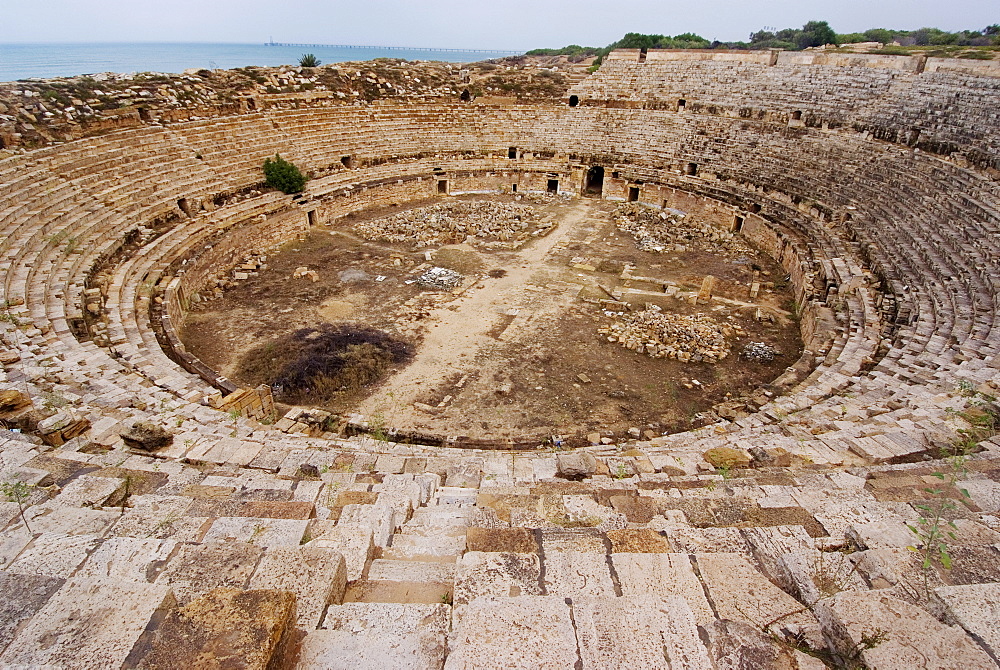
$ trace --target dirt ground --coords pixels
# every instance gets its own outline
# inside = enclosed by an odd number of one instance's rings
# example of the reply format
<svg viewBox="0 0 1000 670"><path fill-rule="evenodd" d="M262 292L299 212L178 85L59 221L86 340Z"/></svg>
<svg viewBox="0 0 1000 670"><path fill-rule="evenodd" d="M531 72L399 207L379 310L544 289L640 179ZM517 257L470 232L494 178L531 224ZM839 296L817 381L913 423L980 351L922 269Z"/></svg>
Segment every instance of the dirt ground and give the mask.
<svg viewBox="0 0 1000 670"><path fill-rule="evenodd" d="M483 251L467 243L420 249L364 242L350 230L357 217L315 231L266 258L266 267L225 292L224 297L197 305L184 325L182 338L190 351L239 384L240 358L255 346L297 329L324 323L362 323L415 343L416 355L408 365L391 373L382 383L325 408L338 412L378 416L389 427L404 431L472 439L544 439L554 434L579 437L596 431L621 435L632 427L658 434L690 429L713 404L751 392L756 386L774 379L802 353L797 325L788 311L791 299L783 270L763 254L741 256L699 252L650 253L637 250L632 238L617 231L609 216L614 204L588 198L535 203L542 215L558 223L548 235L532 240L516 251ZM611 291L640 311L646 303L656 304L666 312L708 315L740 325L746 333L731 342L732 354L720 363L690 363L650 357L609 342L596 331L614 320L599 304ZM680 291L696 291L707 274L716 276L713 301L697 305L664 294L653 285L620 279L625 263L633 266L632 274L675 283ZM432 264L464 273L465 282L455 291L427 291L411 280ZM757 365L737 356L749 341L765 342L780 352L772 363ZM750 301L752 265L760 269L759 281L775 285ZM318 272L318 281L291 276L302 265ZM758 307L774 321L754 319Z"/></svg>

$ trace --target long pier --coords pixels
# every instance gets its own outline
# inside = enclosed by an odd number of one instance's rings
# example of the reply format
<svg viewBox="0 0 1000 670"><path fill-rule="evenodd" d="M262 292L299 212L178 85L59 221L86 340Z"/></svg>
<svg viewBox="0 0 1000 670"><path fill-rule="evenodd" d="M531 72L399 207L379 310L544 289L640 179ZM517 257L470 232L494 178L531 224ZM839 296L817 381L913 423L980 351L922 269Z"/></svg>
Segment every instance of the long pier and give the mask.
<svg viewBox="0 0 1000 670"><path fill-rule="evenodd" d="M392 46L358 45L334 44L283 43L270 41L265 43L265 46L309 48L365 49L372 50L413 51L442 52L467 53L475 53L505 55L518 55L524 51L512 50L471 49Z"/></svg>

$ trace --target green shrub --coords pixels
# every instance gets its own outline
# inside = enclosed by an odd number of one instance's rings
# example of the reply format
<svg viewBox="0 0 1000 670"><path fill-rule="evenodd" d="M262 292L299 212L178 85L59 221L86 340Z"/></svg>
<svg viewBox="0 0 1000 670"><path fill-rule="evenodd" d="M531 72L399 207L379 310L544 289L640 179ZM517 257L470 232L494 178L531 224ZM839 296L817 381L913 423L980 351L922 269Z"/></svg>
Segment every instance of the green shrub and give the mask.
<svg viewBox="0 0 1000 670"><path fill-rule="evenodd" d="M295 165L281 158L277 153L274 159L266 158L263 167L267 184L287 194L297 193L303 190L306 178Z"/></svg>
<svg viewBox="0 0 1000 670"><path fill-rule="evenodd" d="M302 55L299 60L300 67L304 67L309 68L317 67L322 63L315 55L311 53L307 53Z"/></svg>

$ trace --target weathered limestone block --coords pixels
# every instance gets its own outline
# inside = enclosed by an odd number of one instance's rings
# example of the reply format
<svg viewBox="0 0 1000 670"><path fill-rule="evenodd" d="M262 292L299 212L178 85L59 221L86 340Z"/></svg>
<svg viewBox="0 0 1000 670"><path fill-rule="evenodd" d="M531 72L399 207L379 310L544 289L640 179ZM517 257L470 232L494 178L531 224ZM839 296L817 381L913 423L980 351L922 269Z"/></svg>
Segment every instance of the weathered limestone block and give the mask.
<svg viewBox="0 0 1000 670"><path fill-rule="evenodd" d="M13 573L70 578L91 552L102 542L99 538L87 535L76 536L56 533L44 533L35 537L27 547L4 569Z"/></svg>
<svg viewBox="0 0 1000 670"><path fill-rule="evenodd" d="M457 487L478 488L480 484L484 462L482 458L464 458L458 463L448 467L444 485L450 487Z"/></svg>
<svg viewBox="0 0 1000 670"><path fill-rule="evenodd" d="M3 596L0 600L0 654L4 651L20 629L49 599L65 582L62 578L14 574L0 571L0 592Z"/></svg>
<svg viewBox="0 0 1000 670"><path fill-rule="evenodd" d="M787 553L780 557L778 571L782 576L783 588L797 597L801 602L811 605L821 599L846 590L868 590L868 586L849 556L836 551L824 552L817 550L803 550Z"/></svg>
<svg viewBox="0 0 1000 670"><path fill-rule="evenodd" d="M585 596L615 596L615 587L611 577L608 555L601 553L566 551L546 552L544 558L544 572L543 583L546 594L568 597Z"/></svg>
<svg viewBox="0 0 1000 670"><path fill-rule="evenodd" d="M350 504L343 508L338 524L345 524L360 525L368 528L372 534L373 542L380 547L386 547L397 526L396 514L392 507L375 504L368 505Z"/></svg>
<svg viewBox="0 0 1000 670"><path fill-rule="evenodd" d="M522 596L514 598L478 598L466 606L462 617L449 638L449 653L444 670L537 670L541 668L574 668L580 662L575 631L566 599L558 596Z"/></svg>
<svg viewBox="0 0 1000 670"><path fill-rule="evenodd" d="M118 478L93 476L84 474L69 482L53 500L53 503L69 506L90 507L101 507L111 498L117 496L124 487L124 481Z"/></svg>
<svg viewBox="0 0 1000 670"><path fill-rule="evenodd" d="M346 564L346 573L348 581L355 581L361 578L367 566L374 557L376 551L371 530L367 527L360 524L342 523L334 526L328 522L315 522L313 528L314 537L305 545L335 550L344 557Z"/></svg>
<svg viewBox="0 0 1000 670"><path fill-rule="evenodd" d="M441 604L355 603L330 606L322 629L309 632L304 638L296 667L305 670L381 670L385 668L416 670L441 667L444 661L449 620L450 607Z"/></svg>
<svg viewBox="0 0 1000 670"><path fill-rule="evenodd" d="M667 553L642 554L616 553L611 556L621 589L622 596L636 596L648 594L664 597L677 596L684 598L698 625L705 625L715 620L715 616L687 554Z"/></svg>
<svg viewBox="0 0 1000 670"><path fill-rule="evenodd" d="M153 451L171 445L174 436L160 425L146 421L136 421L120 434L127 446L144 451Z"/></svg>
<svg viewBox="0 0 1000 670"><path fill-rule="evenodd" d="M582 480L593 476L597 471L597 459L588 452L579 451L568 454L561 454L557 456L557 476L569 480Z"/></svg>
<svg viewBox="0 0 1000 670"><path fill-rule="evenodd" d="M951 624L958 624L977 640L994 659L1000 658L1000 583L981 584L941 587L934 591L933 600L944 621Z"/></svg>
<svg viewBox="0 0 1000 670"><path fill-rule="evenodd" d="M709 655L716 668L738 669L751 668L758 670L823 670L827 667L822 661L786 645L777 643L770 637L763 634L760 630L742 622L722 620L715 620L705 626L709 642Z"/></svg>
<svg viewBox="0 0 1000 670"><path fill-rule="evenodd" d="M843 592L831 598L820 601L813 607L825 634L842 654L851 655L856 649L860 649L860 660L873 670L896 670L901 668L982 670L993 669L997 666L984 651L958 626L949 626L942 624L920 607L877 591L862 592ZM866 649L862 639L878 636L879 643Z"/></svg>
<svg viewBox="0 0 1000 670"><path fill-rule="evenodd" d="M169 588L163 585L118 583L82 578L72 578L65 583L21 630L0 657L0 667L54 667L83 670L120 667L154 615L164 612L175 604Z"/></svg>
<svg viewBox="0 0 1000 670"><path fill-rule="evenodd" d="M457 561L453 601L456 605L469 603L475 598L484 596L513 597L524 595L541 595L540 576L540 561L537 554L468 551Z"/></svg>
<svg viewBox="0 0 1000 670"><path fill-rule="evenodd" d="M262 670L282 666L295 624L295 595L284 591L217 588L185 605L172 609L144 635L125 662L124 667L148 670L187 667L223 668L236 667L247 670Z"/></svg>
<svg viewBox="0 0 1000 670"><path fill-rule="evenodd" d="M699 637L693 614L684 599L679 597L661 598L649 594L616 598L581 597L572 599L572 610L583 668L647 668L665 670L684 668L692 670L715 670Z"/></svg>
<svg viewBox="0 0 1000 670"><path fill-rule="evenodd" d="M757 628L767 627L771 631L787 631L806 634L816 646L821 645L816 634L816 619L801 604L772 583L741 556L735 554L707 553L696 555L696 566L701 579L707 588L718 618L746 622Z"/></svg>
<svg viewBox="0 0 1000 670"><path fill-rule="evenodd" d="M308 631L317 628L328 604L342 602L347 580L345 563L342 555L333 550L310 546L296 547L268 547L249 582L249 588L288 591L296 594L297 626Z"/></svg>
<svg viewBox="0 0 1000 670"><path fill-rule="evenodd" d="M108 539L91 554L76 574L96 580L107 579L123 582L154 582L156 578L176 549L179 544L174 540L142 539L126 537L113 537Z"/></svg>
<svg viewBox="0 0 1000 670"><path fill-rule="evenodd" d="M179 541L194 541L200 537L201 527L208 519L185 515L192 504L191 498L180 496L167 496L155 494L132 496L129 500L130 506L110 530L114 535L144 538L170 538Z"/></svg>
<svg viewBox="0 0 1000 670"><path fill-rule="evenodd" d="M155 583L171 587L179 604L183 605L217 587L245 589L264 550L260 547L242 542L223 542L197 545L183 545L158 577Z"/></svg>
<svg viewBox="0 0 1000 670"><path fill-rule="evenodd" d="M470 527L466 532L466 552L501 552L524 553L535 553L540 549L533 531L523 528L488 528Z"/></svg>
<svg viewBox="0 0 1000 670"><path fill-rule="evenodd" d="M265 547L284 546L298 546L305 533L309 522L305 520L240 517L222 517L214 521L202 541L206 542L219 542L235 540Z"/></svg>

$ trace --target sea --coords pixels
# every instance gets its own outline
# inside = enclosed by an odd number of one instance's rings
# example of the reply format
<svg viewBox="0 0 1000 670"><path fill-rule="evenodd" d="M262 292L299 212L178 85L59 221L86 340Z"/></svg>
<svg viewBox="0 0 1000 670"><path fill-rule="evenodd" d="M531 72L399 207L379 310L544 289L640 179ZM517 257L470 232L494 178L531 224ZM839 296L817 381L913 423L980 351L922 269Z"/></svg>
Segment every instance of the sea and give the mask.
<svg viewBox="0 0 1000 670"><path fill-rule="evenodd" d="M255 44L214 43L148 43L0 44L0 82L36 78L67 77L104 72L150 72L179 73L187 69L228 69L253 65L260 66L296 65L303 54L312 53L324 64L351 61L362 61L385 57L410 60L432 60L450 62L474 62L520 52L490 52L471 50L389 47L305 46L285 46L262 43Z"/></svg>

